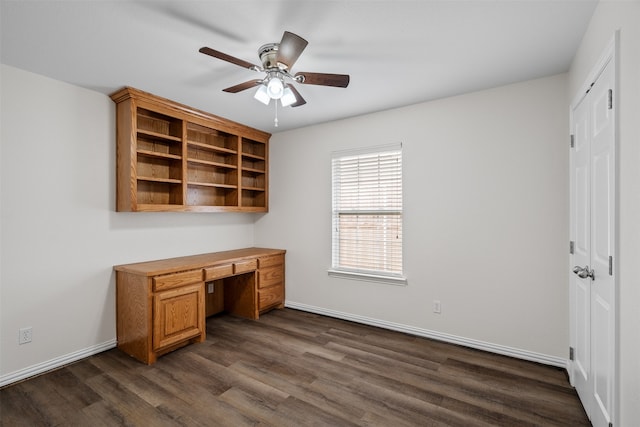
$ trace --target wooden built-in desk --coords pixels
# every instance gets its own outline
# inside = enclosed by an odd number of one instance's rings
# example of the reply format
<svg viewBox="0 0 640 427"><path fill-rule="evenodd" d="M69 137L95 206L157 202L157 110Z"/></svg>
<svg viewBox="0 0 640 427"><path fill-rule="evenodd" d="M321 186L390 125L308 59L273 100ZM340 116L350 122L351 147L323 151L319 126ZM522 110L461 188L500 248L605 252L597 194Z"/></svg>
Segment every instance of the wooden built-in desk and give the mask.
<svg viewBox="0 0 640 427"><path fill-rule="evenodd" d="M116 276L117 339L118 348L144 363L151 364L161 355L191 343L204 341L206 336L205 317L225 311L243 317L258 319L260 313L284 306L284 250L259 248L242 249L115 266Z"/></svg>

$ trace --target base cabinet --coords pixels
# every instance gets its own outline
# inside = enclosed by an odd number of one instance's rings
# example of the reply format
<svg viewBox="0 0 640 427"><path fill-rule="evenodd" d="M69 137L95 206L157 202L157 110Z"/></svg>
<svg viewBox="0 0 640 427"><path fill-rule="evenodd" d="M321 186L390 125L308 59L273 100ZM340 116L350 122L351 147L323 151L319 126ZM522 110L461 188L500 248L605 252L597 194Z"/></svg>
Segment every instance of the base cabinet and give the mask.
<svg viewBox="0 0 640 427"><path fill-rule="evenodd" d="M204 338L205 334L204 313L205 306L204 301L204 281L166 291L159 292L154 295L153 326L153 349L157 351L190 339L196 337Z"/></svg>
<svg viewBox="0 0 640 427"><path fill-rule="evenodd" d="M281 308L284 300L284 255L277 255L269 257L264 257L257 260L260 267L258 278L258 305L260 311L266 310L274 306Z"/></svg>
<svg viewBox="0 0 640 427"><path fill-rule="evenodd" d="M206 337L206 317L223 311L252 319L258 319L260 314L272 309L284 307L285 287L284 283L285 273L284 267L285 251L277 249L249 248L243 249L116 266L116 307L118 348L144 363L153 364L159 356L186 345L204 341Z"/></svg>

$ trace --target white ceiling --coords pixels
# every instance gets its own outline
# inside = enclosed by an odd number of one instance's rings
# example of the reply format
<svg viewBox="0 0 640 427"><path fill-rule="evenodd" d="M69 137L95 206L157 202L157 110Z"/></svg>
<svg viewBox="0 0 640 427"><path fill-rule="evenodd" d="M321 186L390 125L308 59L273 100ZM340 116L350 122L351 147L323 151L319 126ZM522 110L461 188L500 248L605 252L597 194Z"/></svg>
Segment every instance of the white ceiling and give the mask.
<svg viewBox="0 0 640 427"><path fill-rule="evenodd" d="M132 86L272 133L545 76L567 71L597 2L593 0L517 0L499 1L477 0L408 1L234 0L204 1L25 1L1 0L1 63L109 94L124 86ZM254 72L199 53L199 47L206 46L259 65L257 50L262 44L279 41L285 29L308 39L309 44L292 71L300 71L350 74L351 82L347 89L306 85L296 86L308 103L302 107L279 109L279 128L273 127L274 107L261 104L253 99L254 88L237 94L222 93L223 88L263 76Z"/></svg>

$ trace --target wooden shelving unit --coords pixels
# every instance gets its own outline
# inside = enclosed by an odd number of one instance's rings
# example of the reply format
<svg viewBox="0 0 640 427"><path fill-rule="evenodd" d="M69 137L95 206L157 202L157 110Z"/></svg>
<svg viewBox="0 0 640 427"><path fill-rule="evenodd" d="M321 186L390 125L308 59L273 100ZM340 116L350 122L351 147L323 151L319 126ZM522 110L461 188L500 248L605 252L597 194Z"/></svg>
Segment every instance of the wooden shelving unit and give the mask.
<svg viewBox="0 0 640 427"><path fill-rule="evenodd" d="M266 212L268 208L268 170L269 134L139 90L127 87L111 95L117 107L117 211L193 211L210 212L223 211Z"/></svg>

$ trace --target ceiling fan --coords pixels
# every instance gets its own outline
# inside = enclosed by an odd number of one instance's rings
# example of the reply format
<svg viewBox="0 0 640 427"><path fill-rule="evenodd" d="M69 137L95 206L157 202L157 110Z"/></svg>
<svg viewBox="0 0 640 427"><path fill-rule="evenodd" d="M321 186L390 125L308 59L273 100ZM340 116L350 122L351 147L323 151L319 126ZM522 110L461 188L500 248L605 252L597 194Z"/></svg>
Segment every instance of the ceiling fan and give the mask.
<svg viewBox="0 0 640 427"><path fill-rule="evenodd" d="M346 88L350 79L349 75L306 72L299 72L292 74L291 69L308 44L305 39L293 33L285 31L279 43L269 43L260 47L258 51L262 66L259 66L208 47L203 47L198 51L211 56L254 71L267 73L264 78L251 80L222 90L231 93L237 93L259 85L254 97L267 106L273 98L276 103L279 99L283 107L289 106L297 107L307 103L293 85L292 82L303 84L319 85Z"/></svg>

